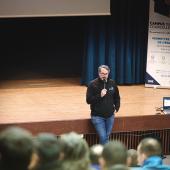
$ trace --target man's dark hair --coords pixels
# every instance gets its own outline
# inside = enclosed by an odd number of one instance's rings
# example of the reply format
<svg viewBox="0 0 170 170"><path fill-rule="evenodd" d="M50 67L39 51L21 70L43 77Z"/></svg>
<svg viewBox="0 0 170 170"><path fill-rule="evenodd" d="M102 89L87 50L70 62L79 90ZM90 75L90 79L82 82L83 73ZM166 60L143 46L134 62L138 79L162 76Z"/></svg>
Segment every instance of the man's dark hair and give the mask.
<svg viewBox="0 0 170 170"><path fill-rule="evenodd" d="M27 169L30 162L33 150L33 145L32 134L28 131L24 129L17 127L10 127L1 132L0 137L0 149L1 161L2 167L6 170L25 170Z"/></svg>
<svg viewBox="0 0 170 170"><path fill-rule="evenodd" d="M63 164L62 162L63 169L76 170L88 170L89 168L89 148L87 142L82 137L82 136L74 132L72 132L65 134L61 135L60 139L61 149L61 153L63 153Z"/></svg>
<svg viewBox="0 0 170 170"><path fill-rule="evenodd" d="M62 169L61 167L60 152L60 144L58 139L55 134L51 133L39 133L36 137L34 143L35 141L35 151L38 157L38 162L37 160L34 166L33 164L33 170L58 170Z"/></svg>
<svg viewBox="0 0 170 170"><path fill-rule="evenodd" d="M111 141L104 145L102 156L104 159L106 163L106 166L109 166L117 164L126 164L127 158L127 150L126 148L121 142L117 141Z"/></svg>
<svg viewBox="0 0 170 170"><path fill-rule="evenodd" d="M60 156L60 146L57 138L54 134L48 133L40 133L40 135L39 133L35 139L35 149L40 159L40 162L46 162L56 160L58 160Z"/></svg>

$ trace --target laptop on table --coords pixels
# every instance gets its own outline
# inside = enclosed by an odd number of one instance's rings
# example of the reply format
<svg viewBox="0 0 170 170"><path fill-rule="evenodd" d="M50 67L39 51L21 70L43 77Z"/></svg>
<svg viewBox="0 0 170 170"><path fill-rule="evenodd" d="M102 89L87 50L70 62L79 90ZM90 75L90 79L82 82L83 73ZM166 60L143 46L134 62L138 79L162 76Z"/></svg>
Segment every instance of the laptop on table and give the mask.
<svg viewBox="0 0 170 170"><path fill-rule="evenodd" d="M170 97L163 97L163 110L164 114L170 114Z"/></svg>

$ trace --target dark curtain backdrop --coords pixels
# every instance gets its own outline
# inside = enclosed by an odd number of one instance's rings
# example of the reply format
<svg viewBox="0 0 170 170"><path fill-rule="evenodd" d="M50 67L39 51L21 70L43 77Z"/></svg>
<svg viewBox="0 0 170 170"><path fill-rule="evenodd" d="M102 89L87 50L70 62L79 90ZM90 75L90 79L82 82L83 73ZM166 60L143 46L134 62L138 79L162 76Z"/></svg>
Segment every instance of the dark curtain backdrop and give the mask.
<svg viewBox="0 0 170 170"><path fill-rule="evenodd" d="M146 63L148 24L149 0L111 0L111 16L64 17L30 18L18 18L0 19L0 41L1 45L0 56L0 80L7 79L20 79L48 77L57 78L58 76L73 77L81 77L81 84L86 85L94 78L98 76L97 71L97 67L101 64L108 64L111 69L111 78L115 80L119 84L133 84L144 83L145 68Z"/></svg>
<svg viewBox="0 0 170 170"><path fill-rule="evenodd" d="M1 45L0 56L0 80L9 79L27 79L46 78L69 77L80 77L82 68L82 59L84 48L84 25L86 21L84 17L53 17L49 18L16 18L0 19L0 41Z"/></svg>
<svg viewBox="0 0 170 170"><path fill-rule="evenodd" d="M110 77L115 80L119 84L139 84L144 83L145 70L146 66L147 46L149 7L149 0L111 0L111 16L103 16L93 17L89 18L88 23L86 35L85 52L84 56L83 61L82 82L80 83L87 85L89 82L91 80L98 76L97 70L98 66L102 64L106 64L110 66L111 70Z"/></svg>

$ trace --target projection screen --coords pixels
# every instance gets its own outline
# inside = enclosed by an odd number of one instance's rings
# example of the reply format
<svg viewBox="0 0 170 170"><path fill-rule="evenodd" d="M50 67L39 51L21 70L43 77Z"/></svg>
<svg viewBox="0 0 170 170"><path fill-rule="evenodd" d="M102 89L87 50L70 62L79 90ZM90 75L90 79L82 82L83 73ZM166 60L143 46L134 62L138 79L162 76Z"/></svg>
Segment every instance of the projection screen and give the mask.
<svg viewBox="0 0 170 170"><path fill-rule="evenodd" d="M110 15L110 0L0 0L0 18L4 18L25 17L39 17L58 16L79 16L100 15Z"/></svg>

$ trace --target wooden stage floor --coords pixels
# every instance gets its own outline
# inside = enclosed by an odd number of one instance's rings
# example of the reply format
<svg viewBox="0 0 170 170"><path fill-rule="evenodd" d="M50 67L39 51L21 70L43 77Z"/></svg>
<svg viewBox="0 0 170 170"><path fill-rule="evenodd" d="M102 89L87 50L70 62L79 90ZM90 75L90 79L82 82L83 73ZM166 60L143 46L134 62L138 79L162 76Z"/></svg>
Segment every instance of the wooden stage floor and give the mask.
<svg viewBox="0 0 170 170"><path fill-rule="evenodd" d="M86 104L85 96L86 94L86 86L80 86L80 78L60 78L56 79L47 79L25 80L8 80L0 82L0 124L31 122L42 122L63 120L67 120L88 119L90 116L90 112L89 105ZM116 115L116 117L131 116L154 115L157 113L156 108L162 106L162 100L163 96L170 96L170 89L161 89L145 88L144 85L135 85L131 86L119 86L119 89L121 97L121 106L120 110Z"/></svg>

